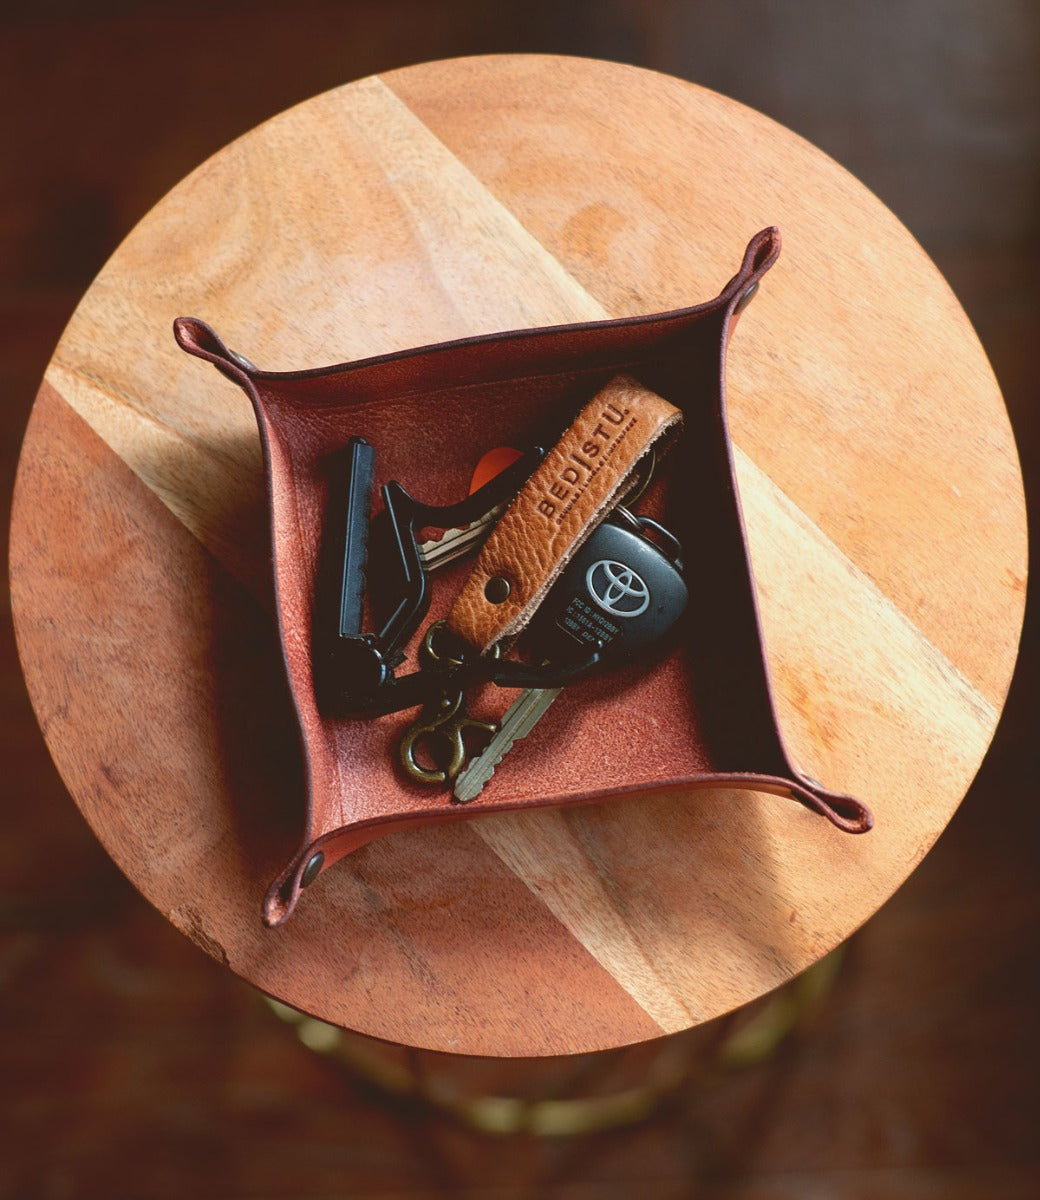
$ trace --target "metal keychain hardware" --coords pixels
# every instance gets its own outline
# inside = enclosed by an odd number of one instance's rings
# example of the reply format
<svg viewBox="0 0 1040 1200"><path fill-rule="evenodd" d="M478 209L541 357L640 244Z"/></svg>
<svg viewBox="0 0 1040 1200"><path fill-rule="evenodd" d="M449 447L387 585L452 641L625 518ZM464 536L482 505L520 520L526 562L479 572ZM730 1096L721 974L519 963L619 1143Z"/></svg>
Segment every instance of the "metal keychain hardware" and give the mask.
<svg viewBox="0 0 1040 1200"><path fill-rule="evenodd" d="M417 500L399 483L391 480L381 488L384 510L375 523L377 537L373 541L370 510L376 451L364 438L353 438L346 447L341 481L343 500L338 513L333 505L325 535L336 576L328 584L336 602L332 613L316 601L314 652L315 682L325 708L343 716L353 713L375 715L425 703L434 693L428 682L416 680L400 689L394 671L404 659L403 650L430 608L427 569L416 533L424 528L438 528L457 535L473 525L479 531L523 483L545 455L542 447L532 447L510 466L460 503L434 507ZM369 603L370 612L378 613L373 631L363 631L366 595L371 581L377 580L382 603Z"/></svg>
<svg viewBox="0 0 1040 1200"><path fill-rule="evenodd" d="M597 671L658 655L676 630L689 601L678 540L656 521L620 508L595 530L554 584L522 641L528 654L548 664L570 662L593 649L600 655ZM476 798L515 742L527 736L558 696L561 687L526 687L507 711L486 746L454 778L453 799L465 804Z"/></svg>

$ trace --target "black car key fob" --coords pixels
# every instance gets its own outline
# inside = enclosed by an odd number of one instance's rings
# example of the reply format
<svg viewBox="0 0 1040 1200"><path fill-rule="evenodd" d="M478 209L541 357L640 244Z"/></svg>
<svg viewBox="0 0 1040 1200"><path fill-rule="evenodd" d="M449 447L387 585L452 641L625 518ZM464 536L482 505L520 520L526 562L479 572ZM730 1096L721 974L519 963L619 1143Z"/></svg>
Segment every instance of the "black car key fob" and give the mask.
<svg viewBox="0 0 1040 1200"><path fill-rule="evenodd" d="M673 535L656 522L619 506L587 539L553 584L524 637L524 647L529 656L557 666L601 649L603 668L642 658L660 644L673 629L687 607L688 593L682 571L681 548Z"/></svg>

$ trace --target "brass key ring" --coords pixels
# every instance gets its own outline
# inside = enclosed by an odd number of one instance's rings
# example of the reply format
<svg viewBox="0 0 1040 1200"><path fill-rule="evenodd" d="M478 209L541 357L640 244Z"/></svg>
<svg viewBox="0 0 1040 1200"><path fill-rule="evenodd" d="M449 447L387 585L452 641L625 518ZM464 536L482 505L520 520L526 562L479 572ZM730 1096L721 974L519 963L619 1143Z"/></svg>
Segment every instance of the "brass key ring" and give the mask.
<svg viewBox="0 0 1040 1200"><path fill-rule="evenodd" d="M463 735L465 729L477 729L493 736L498 724L474 719L466 713L464 691L450 690L442 693L422 709L417 719L406 730L399 744L400 762L411 779L424 784L440 784L453 782L465 765L468 757ZM439 620L429 625L418 654L425 669L446 670L462 665L463 658L438 650L436 643L439 634L443 636L445 621ZM426 739L445 742L450 752L445 768L426 768L417 760L416 751ZM497 660L500 651L497 646L488 655Z"/></svg>
<svg viewBox="0 0 1040 1200"><path fill-rule="evenodd" d="M493 736L497 729L497 724L471 718L466 714L462 690L440 696L437 701L425 707L418 718L405 732L399 746L400 762L407 773L414 781L426 784L441 784L454 781L466 763L467 753L462 732L468 728L479 729ZM424 768L416 758L416 750L425 739L445 741L451 755L444 768Z"/></svg>
<svg viewBox="0 0 1040 1200"><path fill-rule="evenodd" d="M442 640L446 631L446 620L440 619L431 624L426 631L418 652L419 660L424 669L449 670L463 665L464 660L462 656L465 652L461 644L457 652L453 654L450 650L438 649L438 641ZM491 657L498 658L497 646Z"/></svg>

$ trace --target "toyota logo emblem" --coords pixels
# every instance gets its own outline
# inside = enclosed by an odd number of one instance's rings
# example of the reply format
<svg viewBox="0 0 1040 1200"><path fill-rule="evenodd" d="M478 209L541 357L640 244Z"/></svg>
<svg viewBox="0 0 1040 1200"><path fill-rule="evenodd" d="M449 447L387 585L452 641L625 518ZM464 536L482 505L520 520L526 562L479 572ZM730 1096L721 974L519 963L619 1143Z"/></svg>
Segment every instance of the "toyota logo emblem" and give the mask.
<svg viewBox="0 0 1040 1200"><path fill-rule="evenodd" d="M650 605L650 591L643 579L631 568L616 560L598 560L589 567L586 576L586 586L595 603L609 614L624 618L632 618L641 615Z"/></svg>

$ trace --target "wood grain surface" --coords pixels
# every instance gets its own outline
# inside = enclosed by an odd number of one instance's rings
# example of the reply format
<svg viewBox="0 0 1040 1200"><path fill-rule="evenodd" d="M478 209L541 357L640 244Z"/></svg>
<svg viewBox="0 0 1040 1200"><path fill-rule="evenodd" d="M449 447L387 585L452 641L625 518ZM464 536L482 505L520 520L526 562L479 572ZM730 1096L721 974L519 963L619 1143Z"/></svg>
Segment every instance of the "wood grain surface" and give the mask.
<svg viewBox="0 0 1040 1200"><path fill-rule="evenodd" d="M268 122L197 169L141 222L95 280L56 348L24 442L12 530L12 591L22 664L49 747L75 799L116 862L169 920L243 977L290 1004L363 1033L442 1051L518 1056L592 1051L686 1028L756 997L809 965L860 925L904 880L951 817L986 752L1011 677L1025 596L1025 519L1017 457L999 391L972 330L942 278L904 228L854 179L812 147L753 111L667 76L589 60L500 57L427 64L331 91ZM868 802L877 828L855 840L777 798L718 792L641 799L584 810L496 818L386 839L330 870L283 931L263 931L257 915L263 889L298 837L303 776L273 628L259 445L250 409L238 390L179 354L169 330L174 315L197 312L263 368L312 367L474 333L667 309L714 295L727 280L750 233L779 224L785 251L742 321L729 356L729 405L754 572L782 727L802 769Z"/></svg>

